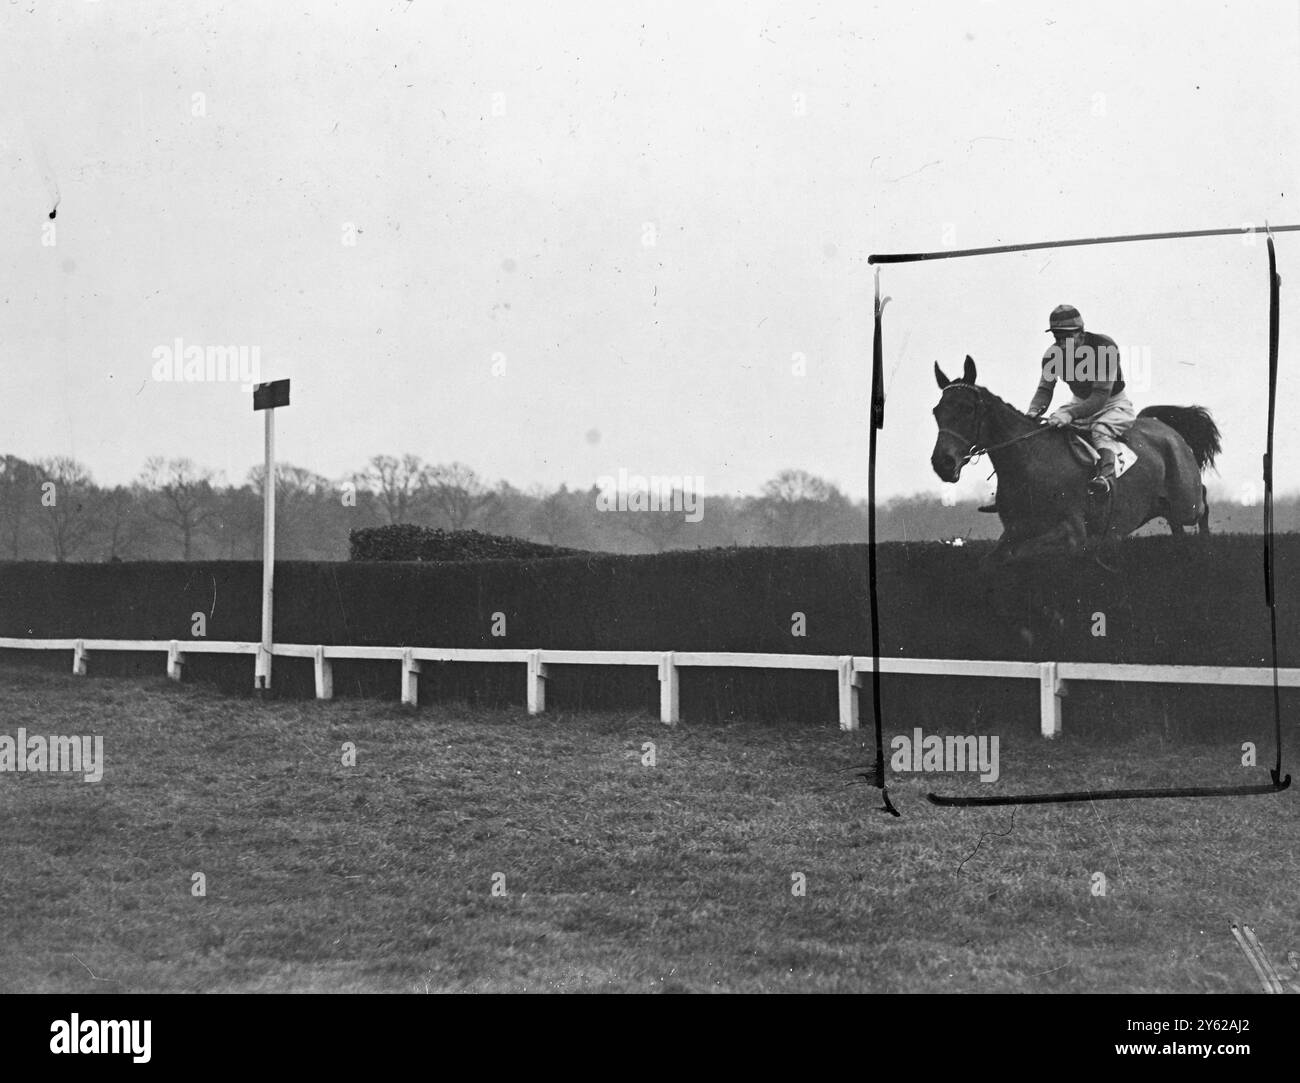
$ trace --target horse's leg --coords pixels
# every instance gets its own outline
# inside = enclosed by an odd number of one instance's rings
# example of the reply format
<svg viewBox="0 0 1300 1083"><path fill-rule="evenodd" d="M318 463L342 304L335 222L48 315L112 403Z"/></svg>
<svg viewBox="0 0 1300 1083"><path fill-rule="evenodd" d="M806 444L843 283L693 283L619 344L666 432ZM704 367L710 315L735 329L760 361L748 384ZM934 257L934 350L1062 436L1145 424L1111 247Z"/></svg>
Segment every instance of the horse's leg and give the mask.
<svg viewBox="0 0 1300 1083"><path fill-rule="evenodd" d="M1055 554L1067 554L1077 552L1084 547L1086 536L1083 524L1076 516L1061 521L1055 526L1039 535L1028 538L1014 545L1006 559L1010 562L1017 562L1044 555Z"/></svg>
<svg viewBox="0 0 1300 1083"><path fill-rule="evenodd" d="M1202 509L1197 521L1198 536L1206 536L1210 535L1208 493L1203 483L1201 488L1202 500L1201 498Z"/></svg>
<svg viewBox="0 0 1300 1083"><path fill-rule="evenodd" d="M981 571L988 572L994 570L1009 561L1010 554L1014 547L1014 538L1010 532L1005 532L997 541L993 549L981 560Z"/></svg>

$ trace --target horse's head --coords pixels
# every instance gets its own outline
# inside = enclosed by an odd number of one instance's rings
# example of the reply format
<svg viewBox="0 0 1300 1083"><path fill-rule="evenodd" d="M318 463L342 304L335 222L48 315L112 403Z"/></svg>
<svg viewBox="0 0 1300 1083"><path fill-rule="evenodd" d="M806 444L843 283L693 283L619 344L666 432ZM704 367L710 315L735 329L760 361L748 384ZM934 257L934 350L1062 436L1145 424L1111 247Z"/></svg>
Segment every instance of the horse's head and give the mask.
<svg viewBox="0 0 1300 1083"><path fill-rule="evenodd" d="M975 387L976 366L969 354L965 360L962 377L954 380L948 378L935 362L935 378L943 394L933 412L939 427L939 432L931 457L932 466L939 479L949 483L956 482L973 449L978 445L981 408L981 392Z"/></svg>

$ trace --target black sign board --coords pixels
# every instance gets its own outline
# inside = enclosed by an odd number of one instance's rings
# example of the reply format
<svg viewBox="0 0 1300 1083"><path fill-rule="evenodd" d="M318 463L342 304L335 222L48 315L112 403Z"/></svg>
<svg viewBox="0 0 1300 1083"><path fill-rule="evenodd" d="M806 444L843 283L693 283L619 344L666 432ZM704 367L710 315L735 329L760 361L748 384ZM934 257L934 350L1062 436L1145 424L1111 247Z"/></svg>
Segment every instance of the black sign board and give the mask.
<svg viewBox="0 0 1300 1083"><path fill-rule="evenodd" d="M290 383L289 378L277 381L255 385L253 396L253 407L255 411L274 408L289 405L290 399L289 393Z"/></svg>

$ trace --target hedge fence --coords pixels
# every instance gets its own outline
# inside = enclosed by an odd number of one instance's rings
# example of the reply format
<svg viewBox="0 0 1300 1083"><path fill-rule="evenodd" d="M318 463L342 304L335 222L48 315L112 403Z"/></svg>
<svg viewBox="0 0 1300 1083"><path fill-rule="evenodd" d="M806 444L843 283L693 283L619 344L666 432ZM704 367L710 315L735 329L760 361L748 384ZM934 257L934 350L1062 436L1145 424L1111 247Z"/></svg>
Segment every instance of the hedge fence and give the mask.
<svg viewBox="0 0 1300 1083"><path fill-rule="evenodd" d="M870 653L867 548L859 544L803 548L741 548L640 555L593 554L528 560L417 562L277 563L274 628L277 643L862 654ZM1257 666L1269 664L1268 613L1263 594L1262 543L1258 536L1131 539L1120 548L1114 572L1082 559L987 577L977 566L988 545L882 544L878 550L881 653L911 657ZM260 563L250 562L64 564L0 563L0 636L188 640L199 625L210 640L260 639ZM684 719L735 715L834 720L835 684L823 673L683 670L682 707ZM653 667L553 667L548 696L550 707L656 708L657 684ZM522 704L525 684L523 665L425 663L420 697ZM1300 667L1300 535L1282 535L1277 542L1280 662ZM396 696L398 683L393 663L335 662L335 693ZM252 658L190 655L185 674L241 693L252 689ZM279 695L313 695L310 661L277 658L273 682ZM927 687L951 690L961 699L999 684L1012 697L1036 696L1032 683L929 677ZM93 671L161 673L162 657L99 654Z"/></svg>

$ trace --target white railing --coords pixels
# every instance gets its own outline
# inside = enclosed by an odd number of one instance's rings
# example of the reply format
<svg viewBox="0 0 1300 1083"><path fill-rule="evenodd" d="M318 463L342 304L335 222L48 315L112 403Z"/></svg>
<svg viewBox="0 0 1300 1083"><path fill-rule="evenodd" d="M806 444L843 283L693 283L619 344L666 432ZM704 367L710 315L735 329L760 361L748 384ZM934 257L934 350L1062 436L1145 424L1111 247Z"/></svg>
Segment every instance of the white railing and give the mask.
<svg viewBox="0 0 1300 1083"><path fill-rule="evenodd" d="M654 665L660 682L660 718L666 724L679 722L679 669L687 667L780 669L823 671L836 673L840 729L855 730L859 727L859 690L874 664L869 656L852 656L704 652L597 651L273 644L271 655L314 659L315 693L320 700L333 698L332 660L393 660L401 663L401 702L414 705L418 700L418 678L422 662L468 662L525 664L529 714L544 712L546 682L551 665ZM1274 672L1268 667L1240 667L919 659L886 657L879 660L879 671L886 674L969 676L1038 679L1041 731L1045 737L1058 736L1062 729L1061 701L1071 680L1239 686L1271 686ZM257 657L263 648L259 642L219 642L198 640L25 639L0 637L0 649L72 650L74 675L85 675L88 658L96 651L159 651L167 654L167 676L179 681L186 654L247 654ZM1300 689L1300 668L1278 670L1279 686Z"/></svg>

